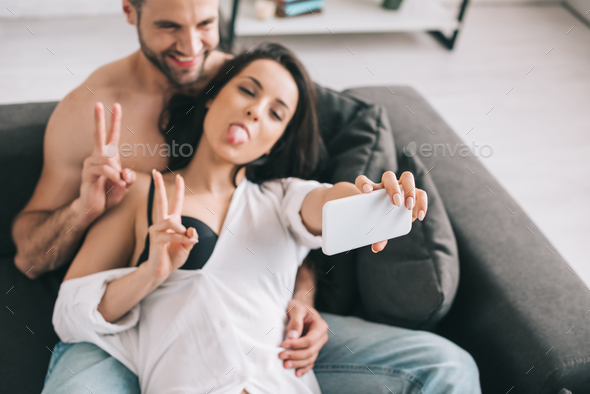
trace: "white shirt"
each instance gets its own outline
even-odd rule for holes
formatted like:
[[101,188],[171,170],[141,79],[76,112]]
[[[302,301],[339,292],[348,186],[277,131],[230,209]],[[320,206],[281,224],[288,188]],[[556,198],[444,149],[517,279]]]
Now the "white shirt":
[[62,342],[91,342],[102,348],[138,375],[142,393],[231,393],[240,394],[244,388],[251,394],[274,393],[320,393],[320,389],[312,370],[301,377],[295,377],[295,369],[285,369],[277,355],[284,349],[279,346],[285,338],[287,304],[292,299],[297,270],[310,250],[321,247],[321,237],[308,233],[299,213],[305,196],[314,189],[334,185],[292,178],[271,181],[258,185],[245,178],[234,191],[224,223],[213,252],[202,270],[176,270],[157,288],[115,323],[107,323],[97,309],[108,283],[137,269],[133,267],[115,269],[65,281],[60,288],[53,315],[53,325]]

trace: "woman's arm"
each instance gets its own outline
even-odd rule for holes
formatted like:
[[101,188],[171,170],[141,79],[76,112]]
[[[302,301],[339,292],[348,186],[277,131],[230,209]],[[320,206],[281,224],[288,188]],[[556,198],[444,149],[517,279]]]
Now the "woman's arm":
[[186,229],[181,222],[181,216],[184,194],[184,180],[178,175],[176,176],[175,193],[171,208],[172,214],[168,213],[168,204],[164,182],[161,174],[154,170],[155,194],[154,198],[155,210],[155,220],[153,225],[149,228],[150,240],[149,259],[135,271],[108,284],[103,297],[97,309],[106,321],[111,323],[117,321],[154,290],[175,270],[184,264],[193,246],[198,240],[195,228]]
[[322,210],[325,203],[329,201],[350,196],[361,193],[355,185],[349,182],[339,182],[330,187],[321,187],[313,190],[307,194],[302,204],[300,213],[304,224],[309,232],[314,235],[322,235]]
[[97,309],[108,323],[112,323],[118,320],[128,312],[161,284],[165,278],[157,278],[150,272],[146,268],[148,264],[142,264],[136,270],[127,275],[115,280],[107,285],[105,292]]
[[[422,221],[427,209],[427,195],[423,190],[415,188],[414,179],[413,174],[407,171],[403,173],[398,181],[393,171],[386,171],[382,176],[382,182],[377,184],[371,181],[364,175],[359,175],[356,179],[354,184],[347,182],[339,182],[335,184],[330,188],[318,188],[308,193],[302,204],[301,211],[302,220],[309,232],[315,235],[322,235],[322,213],[323,205],[329,201],[363,193],[370,193],[371,191],[385,188],[390,196],[392,203],[400,207],[402,206],[401,195],[399,185],[403,186],[405,193],[405,199],[404,206],[413,211],[413,221],[417,218]],[[386,241],[382,241],[373,245],[374,250],[380,251],[385,247]]]
[[146,178],[139,175],[136,183],[118,205],[114,206],[99,218],[89,230],[80,249],[75,257],[64,278],[64,282],[71,279],[90,275],[95,273],[117,268],[128,267],[135,245],[135,221],[139,199],[142,193],[147,198]]
[[[128,266],[135,248],[135,222],[136,218],[139,199],[147,197],[149,177],[140,175],[137,182],[120,204],[112,208],[95,223],[90,229],[81,248],[76,256],[64,278],[64,282],[71,279],[90,275],[95,273]],[[107,322],[114,322],[130,310],[159,284],[153,276],[148,275],[147,270],[138,268],[137,270],[108,284],[104,295],[97,309]]]

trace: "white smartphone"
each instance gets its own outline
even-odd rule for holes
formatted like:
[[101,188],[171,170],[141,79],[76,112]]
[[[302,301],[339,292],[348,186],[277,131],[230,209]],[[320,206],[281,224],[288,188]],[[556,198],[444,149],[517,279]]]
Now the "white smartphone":
[[[402,236],[410,232],[412,225],[412,211],[404,207],[399,207],[392,203],[386,189],[380,189],[368,193],[364,193],[327,202],[323,207],[322,218],[322,250],[325,255],[332,255],[348,251],[382,241]],[[399,185],[403,201],[405,202],[403,187]]]

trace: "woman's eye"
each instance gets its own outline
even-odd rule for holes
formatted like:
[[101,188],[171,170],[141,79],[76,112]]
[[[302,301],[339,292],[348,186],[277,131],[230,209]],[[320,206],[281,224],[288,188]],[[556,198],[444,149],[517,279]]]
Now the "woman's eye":
[[240,87],[240,91],[241,90],[247,94],[251,96],[254,96],[254,94],[248,90],[244,88]]
[[275,118],[279,120],[279,121],[283,121],[282,120],[278,114],[274,111],[271,111],[271,112]]

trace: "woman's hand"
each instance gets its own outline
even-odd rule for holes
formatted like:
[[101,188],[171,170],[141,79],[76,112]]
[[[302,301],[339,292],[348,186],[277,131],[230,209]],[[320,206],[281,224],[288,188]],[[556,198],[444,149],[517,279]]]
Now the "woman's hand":
[[184,180],[180,175],[176,175],[175,193],[172,201],[171,214],[168,214],[168,202],[164,182],[160,172],[152,170],[155,186],[155,194],[154,198],[155,214],[154,224],[148,229],[150,239],[149,258],[145,267],[157,278],[163,281],[175,270],[179,268],[185,263],[192,248],[198,241],[198,236],[195,228],[186,229],[181,222],[181,214],[184,196]]
[[[426,191],[415,188],[414,178],[412,173],[407,171],[403,172],[399,180],[397,180],[395,173],[391,171],[386,171],[382,176],[382,180],[379,184],[373,182],[363,175],[359,175],[355,180],[355,184],[360,191],[364,193],[369,193],[376,190],[385,188],[393,204],[399,207],[404,206],[408,209],[412,210],[412,222],[417,218],[422,221],[427,211],[428,201]],[[384,249],[387,243],[387,239],[383,241],[372,244],[372,251],[376,253]],[[405,195],[405,201],[402,201],[400,188],[399,187],[400,183],[403,187]]]

